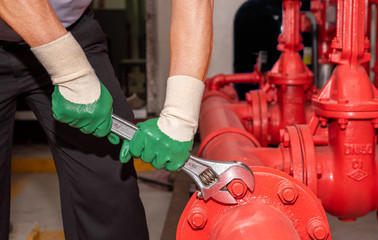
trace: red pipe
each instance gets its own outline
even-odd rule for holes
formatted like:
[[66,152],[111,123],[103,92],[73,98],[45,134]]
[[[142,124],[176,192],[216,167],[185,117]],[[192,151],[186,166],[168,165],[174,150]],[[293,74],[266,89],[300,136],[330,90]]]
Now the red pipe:
[[[234,239],[247,239],[254,240],[269,239],[292,240],[301,240],[291,221],[285,214],[270,206],[266,205],[255,205],[249,204],[230,211],[219,219],[219,223],[215,226],[210,236],[209,240]],[[275,231],[266,230],[267,226]]]
[[[375,61],[373,69],[372,69],[374,73],[374,84],[377,88],[378,86],[378,48],[376,45],[375,50]],[[376,8],[377,11],[378,9],[378,1],[376,0],[369,0],[369,10],[371,13],[371,9],[374,5]],[[376,37],[376,44],[378,41],[378,13],[376,13],[376,33],[375,31]]]
[[226,75],[220,74],[213,77],[207,80],[207,84],[206,84],[209,90],[219,91],[217,90],[219,90],[226,85],[233,83],[254,83],[259,84],[263,82],[263,78],[262,73],[258,72],[256,68],[255,67],[255,71],[251,73],[242,73]]
[[176,240],[213,240],[254,239],[258,240],[263,239],[308,240],[312,239],[321,240],[331,239],[327,218],[321,204],[313,193],[305,186],[285,173],[279,171],[274,169],[263,167],[255,167],[250,165],[251,169],[254,174],[255,182],[255,187],[253,192],[248,191],[241,180],[234,180],[227,187],[230,192],[237,200],[237,204],[233,205],[227,205],[211,200],[205,201],[199,198],[194,194],[189,201],[181,216],[176,233]]
[[[288,127],[286,132],[281,133],[281,146],[277,149],[257,148],[253,141],[240,133],[229,135],[217,136],[216,140],[203,143],[204,156],[219,160],[239,159],[252,165],[263,165],[282,170],[288,173],[308,186],[322,199],[325,207],[329,212],[343,219],[354,219],[376,209],[377,197],[377,176],[375,158],[376,134],[375,130],[378,126],[378,96],[377,91],[372,85],[361,63],[369,60],[369,56],[364,49],[368,47],[363,32],[358,34],[351,34],[354,28],[360,30],[364,24],[364,18],[361,13],[364,5],[363,0],[351,0],[347,1],[339,1],[339,9],[338,32],[333,44],[334,49],[331,59],[339,64],[327,85],[323,89],[319,96],[313,97],[313,104],[315,108],[315,115],[309,123],[310,128],[303,126]],[[200,130],[202,139],[213,132],[215,127],[220,128],[237,127],[251,131],[259,139],[269,136],[271,131],[277,131],[285,125],[275,125],[271,123],[283,122],[282,118],[288,119],[287,124],[292,124],[296,119],[292,118],[293,113],[284,115],[297,107],[287,96],[295,96],[295,92],[299,94],[295,99],[302,97],[299,91],[294,90],[289,95],[277,94],[276,102],[286,106],[288,110],[283,111],[279,109],[280,104],[266,109],[255,103],[264,102],[263,94],[259,91],[251,92],[247,99],[247,103],[234,103],[225,101],[221,96],[216,100],[203,102],[203,110],[200,121],[203,126]],[[259,120],[270,114],[270,119],[270,125]],[[345,149],[360,149],[351,154]],[[347,12],[352,8],[359,9],[359,11]],[[268,131],[261,126],[269,125]],[[252,124],[248,124],[251,117],[253,120]],[[285,91],[291,91],[287,86]],[[228,146],[227,142],[233,143]]]

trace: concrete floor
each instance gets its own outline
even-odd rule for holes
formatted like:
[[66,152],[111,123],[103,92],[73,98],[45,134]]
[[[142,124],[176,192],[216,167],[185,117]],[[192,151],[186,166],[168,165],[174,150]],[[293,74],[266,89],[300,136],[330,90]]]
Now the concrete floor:
[[[36,225],[43,231],[63,231],[60,208],[60,204],[58,184],[58,176],[54,173],[12,173],[12,190],[11,213],[11,220],[13,229],[10,235],[10,240],[28,240],[32,232]],[[146,212],[150,236],[150,240],[160,240],[172,193],[160,187],[139,181],[140,193]],[[52,157],[48,146],[44,145],[16,145],[13,149],[13,158],[19,159],[28,158],[40,158],[44,159]],[[150,171],[137,173],[146,177],[155,177],[159,172]],[[60,240],[64,238],[47,238],[44,240]]]
[[[14,229],[10,235],[10,240],[26,240],[36,225],[43,231],[62,231],[63,229],[61,217],[57,175],[52,173],[40,173],[36,174],[13,174],[14,182],[27,182],[27,184],[13,199],[11,203],[11,221]],[[141,197],[145,207],[151,240],[159,240],[162,232],[171,196],[171,192],[166,191],[144,183],[140,182]]]
[[[34,174],[18,173],[12,175],[13,192],[11,204],[11,221],[13,225],[13,230],[10,236],[10,240],[26,240],[37,224],[42,231],[62,231],[62,224],[61,217],[57,175],[53,173]],[[141,197],[145,207],[151,240],[159,240],[163,229],[167,211],[172,193],[150,184],[139,182],[141,193]],[[378,225],[375,211],[364,217],[359,219],[355,222],[345,223],[332,216],[328,216],[333,240],[353,240],[357,239],[366,240],[378,240]],[[33,157],[48,157],[50,153],[47,146],[32,146]],[[14,157],[24,157],[31,153],[29,149],[24,146],[16,146],[14,149]],[[152,176],[154,172],[139,173]],[[52,240],[53,238],[44,238],[47,240]],[[53,239],[59,240],[63,238],[55,238]]]

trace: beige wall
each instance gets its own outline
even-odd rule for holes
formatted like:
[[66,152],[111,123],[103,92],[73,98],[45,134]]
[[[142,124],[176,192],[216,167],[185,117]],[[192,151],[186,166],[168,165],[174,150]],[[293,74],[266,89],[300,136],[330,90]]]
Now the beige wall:
[[220,73],[224,73],[228,74],[233,72],[233,25],[234,19],[236,12],[240,6],[246,0],[215,0],[214,13],[214,39],[213,52],[208,74],[209,77]]
[[[156,46],[155,52],[156,56],[155,57],[147,57],[148,64],[151,66],[147,69],[155,68],[154,73],[148,77],[148,111],[158,113],[162,108],[165,98],[165,92],[166,82],[169,72],[169,37],[170,15],[170,0],[149,0],[151,5],[151,1],[154,1],[156,15],[151,19],[151,15],[148,15],[147,21],[155,21],[155,25],[157,30],[154,34],[156,35],[156,40],[148,42],[148,51],[151,51],[152,45]],[[245,0],[215,0],[214,13],[214,38],[213,53],[208,74],[209,77],[219,73],[233,73],[233,22],[236,11]],[[147,34],[151,34],[148,30]]]

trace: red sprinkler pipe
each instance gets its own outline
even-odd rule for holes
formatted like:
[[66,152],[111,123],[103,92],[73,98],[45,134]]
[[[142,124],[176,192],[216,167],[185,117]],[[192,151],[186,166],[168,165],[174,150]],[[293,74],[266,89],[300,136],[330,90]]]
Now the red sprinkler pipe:
[[[375,50],[375,60],[373,69],[372,69],[374,73],[374,84],[377,88],[378,86],[378,48],[376,45]],[[371,13],[371,9],[374,5],[377,11],[378,9],[378,1],[376,0],[369,0],[369,10]],[[378,11],[376,14],[376,33],[375,31],[376,37],[376,44],[378,40]]]
[[298,52],[304,47],[301,43],[302,38],[299,32],[300,15],[299,10],[301,5],[300,1],[283,1],[283,31],[279,38],[279,42],[278,49],[282,51],[280,58],[273,67],[271,71],[266,74],[267,83],[258,91],[252,91],[247,94],[246,98],[251,104],[253,114],[252,117],[252,129],[251,133],[256,136],[262,146],[279,143],[279,129],[292,124],[308,122],[307,116],[311,115],[311,110],[309,98],[315,89],[312,84],[313,79],[313,75],[308,68],[303,62]]
[[[302,176],[299,171],[296,176],[308,185],[317,183],[316,192],[327,211],[345,221],[352,221],[372,211],[377,210],[378,192],[376,154],[377,156],[376,130],[378,126],[378,91],[372,84],[362,64],[370,60],[370,54],[365,51],[369,48],[369,43],[364,34],[365,18],[365,0],[338,0],[338,9],[337,34],[333,42],[333,52],[330,57],[332,61],[339,64],[327,84],[318,96],[314,96],[313,103],[315,114],[308,126],[300,125],[285,128],[289,141],[285,150],[289,153],[297,153],[291,155],[291,161],[294,169],[302,170]],[[328,141],[311,141],[315,139],[328,139]],[[329,130],[321,133],[325,127]]]
[[[177,239],[229,239],[234,236],[243,239],[284,239],[286,233],[292,239],[331,239],[327,221],[323,210],[314,193],[321,199],[324,207],[331,213],[346,221],[350,221],[378,209],[378,174],[376,132],[378,128],[378,90],[370,83],[366,71],[360,64],[370,60],[366,50],[370,46],[364,36],[365,0],[338,0],[337,34],[332,45],[333,51],[330,59],[338,65],[331,78],[319,95],[313,97],[314,114],[307,125],[288,126],[280,133],[281,143],[278,149],[258,148],[251,137],[242,133],[247,128],[248,110],[254,113],[252,108],[242,109],[242,103],[236,106],[230,98],[221,94],[208,96],[203,103],[203,110],[200,117],[200,128],[201,136],[204,140],[215,131],[231,128],[239,128],[243,131],[235,131],[223,134],[216,134],[202,146],[203,157],[219,160],[229,160],[236,159],[250,165],[255,177],[255,191],[249,192],[241,180],[236,179],[226,187],[239,202],[235,205],[226,205],[210,200],[206,202],[193,195],[182,215],[178,226]],[[271,226],[277,226],[271,218],[280,219],[283,229],[278,229],[279,233],[273,236]],[[274,210],[286,215],[289,221]],[[266,216],[260,219],[255,215]],[[257,215],[257,208],[262,210]],[[284,170],[284,173],[276,169]]]
[[220,74],[213,77],[207,80],[207,86],[208,90],[218,91],[219,90],[226,85],[228,85],[232,83],[254,83],[259,84],[263,82],[263,77],[262,73],[257,71],[255,67],[255,71],[251,73],[242,73],[226,75]]
[[286,174],[274,169],[263,167],[251,167],[255,178],[255,188],[253,192],[248,191],[246,187],[242,181],[237,179],[231,182],[227,187],[231,194],[236,198],[238,203],[234,205],[225,205],[210,199],[206,202],[198,198],[195,193],[189,201],[181,216],[176,233],[176,240],[231,240],[235,239],[248,240],[274,239],[287,240],[322,240],[331,239],[330,232],[326,216],[321,204],[313,193],[306,187],[298,181]]
[[[227,189],[237,200],[237,205],[226,205],[210,200],[206,202],[194,195],[189,202],[180,219],[177,232],[176,239],[207,239],[218,240],[235,238],[244,239],[285,239],[289,240],[302,239],[331,239],[326,215],[320,203],[314,194],[300,182],[290,177],[287,173],[300,172],[296,169],[292,169],[290,155],[283,147],[275,149],[258,148],[259,144],[250,134],[246,133],[246,129],[252,129],[257,125],[255,118],[252,126],[250,118],[256,109],[249,106],[258,102],[251,99],[246,103],[235,102],[229,95],[221,91],[207,91],[203,100],[200,117],[200,130],[202,142],[200,149],[200,154],[208,159],[223,161],[238,160],[250,166],[254,174],[256,186],[253,192],[249,192],[242,180],[236,179],[227,185]],[[284,143],[289,143],[288,134],[283,134],[282,138]],[[298,5],[299,1],[284,1],[296,4],[285,4],[289,7]],[[299,82],[307,79],[299,77],[289,80]],[[260,114],[266,116],[267,112],[260,109]],[[282,80],[277,74],[277,81]]]
[[[233,101],[233,105],[229,105],[228,108],[236,113],[242,120],[243,125],[251,134],[255,136],[262,146],[273,145],[279,144],[279,129],[289,125],[300,123],[306,123],[312,113],[310,102],[312,93],[316,90],[312,83],[313,75],[303,62],[298,52],[303,48],[299,31],[299,15],[300,1],[284,1],[283,6],[283,31],[279,38],[279,42],[278,49],[282,51],[281,57],[274,66],[271,71],[266,74],[267,83],[263,84],[264,78],[255,66],[255,72],[247,74],[219,75],[207,80],[207,87],[205,95],[205,99],[212,95],[218,95],[231,83],[260,83],[261,89],[256,91],[252,91],[246,94],[246,103]],[[232,99],[229,94],[224,94]]]
[[[376,142],[376,127],[374,123],[378,117],[378,96],[377,91],[371,83],[362,63],[370,61],[370,54],[365,51],[369,48],[369,42],[365,36],[365,0],[352,0],[344,1],[338,0],[338,15],[337,34],[332,45],[334,49],[331,56],[332,61],[339,64],[335,70],[329,82],[323,89],[319,96],[314,98],[313,102],[316,115],[328,121],[329,152],[333,158],[326,162],[319,158],[323,171],[322,176],[318,182],[318,195],[321,199],[326,210],[344,220],[353,220],[370,212],[377,209],[376,203],[378,195],[377,188],[377,177],[375,156]],[[315,152],[320,153],[324,152],[321,148]]]

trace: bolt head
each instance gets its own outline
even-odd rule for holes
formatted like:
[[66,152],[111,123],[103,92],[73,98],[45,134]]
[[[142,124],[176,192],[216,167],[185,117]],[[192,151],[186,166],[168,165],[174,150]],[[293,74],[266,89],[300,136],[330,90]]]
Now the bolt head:
[[284,147],[289,147],[290,145],[290,136],[288,132],[285,132],[283,136],[283,140],[282,142]]
[[295,203],[297,199],[299,194],[297,188],[291,183],[287,181],[283,181],[278,185],[277,192],[278,196],[282,202],[282,203],[286,205],[293,204]]
[[307,230],[310,237],[315,240],[325,240],[327,239],[329,235],[329,231],[326,225],[322,219],[320,218],[313,218],[309,220],[307,224]]
[[295,189],[289,188],[285,188],[282,193],[283,199],[287,202],[293,202],[296,198],[296,194],[294,190]]
[[247,192],[247,187],[243,181],[239,179],[234,179],[227,187],[229,191],[234,198],[239,198],[239,199],[244,197]]
[[283,140],[283,138],[285,131],[284,129],[280,129],[279,131],[280,139],[281,143]]
[[319,227],[315,227],[315,229],[313,231],[314,237],[318,240],[322,240],[326,239],[327,235],[328,235],[326,229],[322,226],[317,226]]
[[190,226],[195,230],[204,228],[207,222],[207,214],[205,210],[203,208],[199,207],[194,207],[190,212],[188,217],[187,220]]

